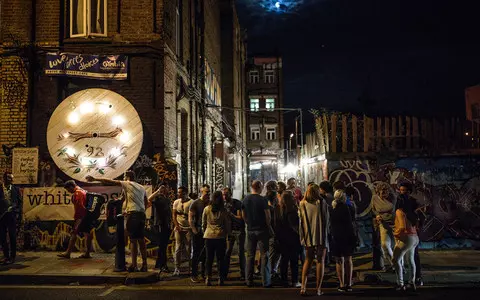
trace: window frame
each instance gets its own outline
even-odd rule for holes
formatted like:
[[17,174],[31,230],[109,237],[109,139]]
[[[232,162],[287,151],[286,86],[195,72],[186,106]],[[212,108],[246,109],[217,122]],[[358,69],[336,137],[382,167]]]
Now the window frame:
[[[265,101],[265,105],[266,111],[272,112],[275,111],[275,98],[266,98]],[[269,107],[269,104],[272,103],[273,105],[273,107]],[[270,103],[269,101],[269,100],[273,100]]]
[[[264,70],[264,83],[269,84],[274,84],[275,82],[275,70]],[[267,78],[271,78],[271,80],[267,81]]]
[[[258,112],[260,109],[260,99],[258,98],[250,98],[249,101],[250,111]],[[257,107],[252,107],[252,103],[253,104],[256,99],[256,101]]]
[[[108,0],[96,0],[101,2],[103,6],[103,17],[104,33],[96,33],[92,32],[92,18],[91,13],[92,0],[70,0],[70,5],[69,10],[70,20],[69,28],[70,38],[91,37],[89,36],[96,37],[107,37],[108,33],[108,24],[107,20],[108,14]],[[73,17],[74,19],[73,13],[74,1],[83,2],[83,33],[73,34]]]
[[259,127],[251,127],[250,130],[250,140],[255,141],[261,140],[260,139],[260,137],[261,131]]
[[[250,70],[249,73],[249,83],[252,84],[256,84],[260,83],[260,72],[257,70]],[[255,75],[251,74],[254,72],[257,74]],[[254,78],[256,78],[256,80],[251,80]]]
[[[267,127],[266,130],[266,140],[273,141],[277,139],[276,137],[277,129],[276,127]],[[268,138],[270,137],[271,134],[272,136],[272,138]]]

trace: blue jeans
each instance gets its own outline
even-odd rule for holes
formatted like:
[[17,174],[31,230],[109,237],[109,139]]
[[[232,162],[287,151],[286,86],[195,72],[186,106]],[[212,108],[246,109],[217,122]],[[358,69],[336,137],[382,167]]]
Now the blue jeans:
[[247,236],[247,249],[246,280],[247,284],[253,283],[254,265],[256,249],[258,244],[260,252],[262,282],[263,286],[267,286],[271,285],[271,265],[269,261],[269,241],[270,237],[268,231],[248,231]]

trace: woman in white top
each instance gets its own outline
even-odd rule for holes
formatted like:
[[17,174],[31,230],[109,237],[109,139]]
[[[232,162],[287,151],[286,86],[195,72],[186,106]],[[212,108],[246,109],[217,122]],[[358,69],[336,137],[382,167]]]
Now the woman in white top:
[[299,207],[300,225],[300,239],[301,243],[306,249],[306,258],[304,263],[302,272],[301,295],[306,295],[306,290],[308,273],[312,265],[315,253],[317,257],[317,264],[316,268],[317,282],[316,286],[317,290],[317,295],[322,295],[321,289],[324,273],[324,264],[326,252],[328,245],[328,222],[329,224],[328,206],[321,196],[318,184],[310,184],[306,192],[304,198],[300,203]]

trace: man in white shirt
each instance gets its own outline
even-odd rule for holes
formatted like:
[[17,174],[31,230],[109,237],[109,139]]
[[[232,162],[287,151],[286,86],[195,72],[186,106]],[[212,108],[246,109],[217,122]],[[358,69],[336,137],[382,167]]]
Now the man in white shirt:
[[175,270],[173,274],[175,276],[180,275],[180,268],[182,255],[182,249],[186,249],[185,250],[190,259],[191,251],[191,243],[192,233],[188,218],[189,210],[192,203],[192,200],[188,198],[188,189],[185,187],[178,187],[178,199],[174,201],[173,208],[173,221],[174,225],[175,247]]
[[141,272],[148,272],[146,244],[144,238],[146,217],[145,213],[148,201],[145,188],[135,181],[135,175],[133,171],[127,171],[124,175],[124,181],[96,178],[92,176],[87,176],[86,178],[89,182],[98,181],[107,184],[122,186],[124,197],[124,206],[126,217],[126,229],[130,238],[130,247],[132,258],[132,263],[127,270],[130,272],[135,272],[137,268],[138,245],[139,245],[142,258],[142,265]]

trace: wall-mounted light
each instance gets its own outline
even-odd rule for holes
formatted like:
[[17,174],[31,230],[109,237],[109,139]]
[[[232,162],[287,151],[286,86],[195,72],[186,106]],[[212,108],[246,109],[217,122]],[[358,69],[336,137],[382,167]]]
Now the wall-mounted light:
[[80,105],[80,112],[81,114],[85,114],[92,113],[94,111],[94,107],[92,103],[90,102],[85,102]]

